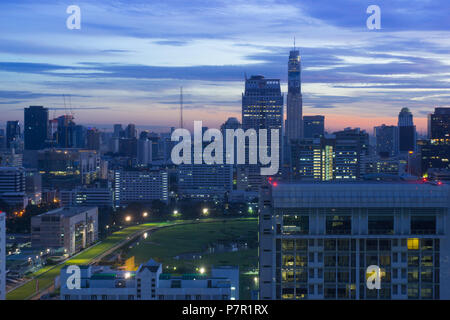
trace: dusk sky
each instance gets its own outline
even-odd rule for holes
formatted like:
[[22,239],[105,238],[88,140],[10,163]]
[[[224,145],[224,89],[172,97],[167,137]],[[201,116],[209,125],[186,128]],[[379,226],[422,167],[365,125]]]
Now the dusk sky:
[[[64,95],[69,95],[76,122],[105,128],[114,123],[134,123],[140,126],[168,127],[179,125],[179,87],[183,85],[185,105],[184,119],[188,128],[196,120],[202,120],[208,127],[217,127],[231,116],[240,117],[244,75],[260,74],[270,78],[280,78],[283,84],[282,89],[286,93],[287,62],[294,36],[302,58],[302,86],[305,115],[322,114],[326,116],[326,130],[358,126],[372,132],[373,125],[395,124],[401,107],[411,108],[419,131],[426,130],[426,116],[437,106],[450,107],[450,0],[369,1],[361,0],[324,1],[320,0],[284,1],[258,0],[188,1],[100,0],[93,1],[21,0],[2,0],[0,6],[0,91],[1,127],[8,120],[23,120],[23,108],[34,104],[56,109],[50,112],[51,117],[64,114]],[[66,7],[77,4],[81,9],[81,30],[66,29]],[[366,26],[368,5],[378,5],[381,9],[381,30],[369,30]]]

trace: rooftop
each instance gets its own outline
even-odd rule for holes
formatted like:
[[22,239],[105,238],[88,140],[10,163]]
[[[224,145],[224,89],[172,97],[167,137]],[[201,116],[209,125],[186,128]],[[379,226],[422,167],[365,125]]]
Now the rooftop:
[[97,207],[62,207],[47,212],[40,215],[38,216],[47,215],[62,215],[66,217],[71,217],[87,211],[95,208]]

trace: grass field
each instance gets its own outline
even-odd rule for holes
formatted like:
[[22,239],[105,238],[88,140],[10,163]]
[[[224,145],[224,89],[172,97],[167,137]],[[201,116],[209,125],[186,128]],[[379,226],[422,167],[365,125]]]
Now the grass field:
[[[55,266],[46,266],[32,275],[35,279],[39,280],[39,287],[41,291],[52,285],[55,278],[60,274],[60,270],[66,265],[73,264],[82,265],[89,264],[92,260],[126,239],[134,234],[153,227],[159,227],[169,225],[169,223],[164,222],[162,223],[149,223],[128,227],[114,233],[98,244],[92,247],[87,249],[79,254],[68,260],[62,264]],[[31,280],[31,281],[7,293],[6,300],[23,300],[31,298],[36,292],[36,280]]]
[[[256,246],[257,238],[257,219],[251,219],[226,220],[215,222],[175,226],[168,228],[160,229],[151,234],[146,240],[139,241],[139,244],[130,249],[125,250],[126,257],[135,257],[136,265],[145,262],[152,258],[163,264],[164,272],[180,273],[185,272],[195,272],[197,268],[204,267],[208,270],[213,265],[239,265],[241,274],[240,281],[240,299],[250,299],[250,291],[256,289],[253,279],[255,275],[253,273],[257,267],[257,250]],[[174,259],[175,256],[185,253],[195,253],[202,252],[209,244],[213,244],[219,240],[229,241],[238,239],[248,241],[254,247],[250,249],[233,252],[228,252],[208,254],[203,254],[201,259],[191,260],[181,260]]]

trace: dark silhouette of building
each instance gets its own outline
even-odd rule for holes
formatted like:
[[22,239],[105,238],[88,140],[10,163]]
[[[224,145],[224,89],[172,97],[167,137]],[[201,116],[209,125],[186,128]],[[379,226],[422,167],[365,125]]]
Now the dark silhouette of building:
[[48,137],[48,109],[41,106],[32,106],[24,109],[24,136],[25,150],[38,150],[43,148]]
[[304,138],[313,138],[320,137],[324,136],[324,123],[325,117],[321,115],[317,115],[313,116],[304,116],[303,118]]

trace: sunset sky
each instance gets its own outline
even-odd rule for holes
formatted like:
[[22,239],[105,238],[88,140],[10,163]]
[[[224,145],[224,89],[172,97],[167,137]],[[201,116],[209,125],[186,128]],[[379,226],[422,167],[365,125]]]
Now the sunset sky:
[[[186,125],[191,127],[194,120],[202,120],[206,126],[217,127],[231,116],[240,117],[244,75],[261,74],[269,78],[280,78],[283,83],[282,90],[286,93],[287,59],[295,37],[302,59],[304,115],[322,114],[326,116],[326,128],[330,131],[347,127],[361,127],[372,133],[373,125],[396,124],[396,118],[401,107],[408,107],[413,112],[419,131],[426,131],[426,115],[436,106],[450,106],[450,2],[446,0],[371,1],[359,0],[324,1],[318,0],[287,1],[257,0],[188,1],[100,0],[93,1],[21,0],[2,0],[0,6],[0,92],[1,127],[8,120],[23,120],[23,108],[32,105],[43,105],[52,109],[50,116],[59,116],[65,112],[63,95],[70,96],[66,101],[67,108],[71,105],[77,123],[107,128],[114,123],[132,123],[157,130],[179,125],[179,86],[184,88],[185,111],[184,116]],[[81,30],[66,29],[66,7],[77,4],[81,9]],[[375,4],[381,8],[381,30],[367,30],[367,6]]]

